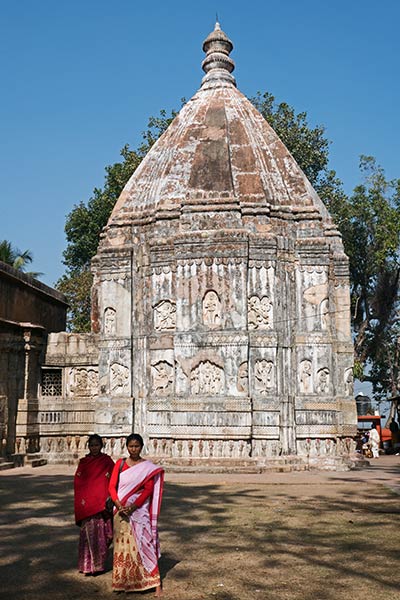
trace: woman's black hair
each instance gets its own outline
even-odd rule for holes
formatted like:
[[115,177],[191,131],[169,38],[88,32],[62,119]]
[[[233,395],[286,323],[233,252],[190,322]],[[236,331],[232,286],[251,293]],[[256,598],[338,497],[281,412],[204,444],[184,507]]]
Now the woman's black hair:
[[138,434],[132,433],[126,439],[126,444],[127,446],[130,441],[134,440],[138,441],[143,449],[144,443],[142,436]]
[[93,441],[98,441],[100,444],[102,449],[103,447],[103,441],[100,435],[96,434],[91,434],[89,437],[87,442],[88,446]]

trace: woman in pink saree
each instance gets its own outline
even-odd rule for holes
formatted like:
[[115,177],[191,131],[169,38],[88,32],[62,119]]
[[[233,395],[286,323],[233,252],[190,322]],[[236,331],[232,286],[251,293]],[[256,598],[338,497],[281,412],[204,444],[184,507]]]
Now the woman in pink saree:
[[137,592],[155,588],[157,597],[161,595],[161,583],[158,565],[160,553],[157,524],[162,495],[164,472],[162,468],[145,459],[140,456],[143,445],[143,438],[137,434],[131,434],[127,439],[128,458],[119,460],[115,465],[110,481],[109,492],[116,506],[114,517],[114,537],[113,574],[112,587],[113,591]]

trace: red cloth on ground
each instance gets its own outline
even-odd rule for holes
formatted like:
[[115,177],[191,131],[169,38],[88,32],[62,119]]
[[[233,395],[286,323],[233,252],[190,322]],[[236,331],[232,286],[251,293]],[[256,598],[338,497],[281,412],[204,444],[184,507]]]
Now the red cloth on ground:
[[75,517],[77,525],[84,519],[103,511],[105,508],[105,501],[108,495],[108,486],[114,463],[110,456],[102,453],[96,456],[88,455],[80,460],[74,478],[74,487],[75,495],[74,499]]
[[[109,487],[109,494],[114,502],[118,499],[117,487],[117,483],[119,478],[119,472],[120,464],[123,459],[119,459],[115,464],[110,480]],[[141,507],[147,498],[152,495],[154,487],[154,480],[150,479],[144,483],[143,491],[134,503],[137,508]],[[129,467],[125,462],[121,470],[124,471],[130,468],[136,468],[134,467]]]

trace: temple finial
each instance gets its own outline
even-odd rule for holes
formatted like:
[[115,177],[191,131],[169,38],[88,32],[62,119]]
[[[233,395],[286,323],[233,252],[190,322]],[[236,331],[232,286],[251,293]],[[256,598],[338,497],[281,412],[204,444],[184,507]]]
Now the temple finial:
[[216,14],[216,21],[214,31],[209,34],[203,44],[203,51],[207,54],[201,65],[206,74],[202,82],[203,85],[211,81],[223,81],[236,85],[235,79],[231,74],[235,67],[235,63],[230,57],[230,53],[233,48],[233,44],[226,34],[222,31],[218,19],[218,14]]

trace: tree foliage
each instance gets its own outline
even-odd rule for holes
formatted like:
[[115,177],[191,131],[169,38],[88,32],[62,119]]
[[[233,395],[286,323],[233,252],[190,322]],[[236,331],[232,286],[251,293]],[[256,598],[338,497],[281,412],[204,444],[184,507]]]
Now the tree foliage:
[[303,112],[296,114],[293,108],[285,102],[277,104],[274,96],[270,92],[259,93],[251,101],[277,134],[292,154],[312,185],[316,187],[326,173],[329,157],[329,142],[325,135],[325,130],[323,126],[310,127],[307,120],[307,113]]
[[4,262],[12,267],[17,270],[24,272],[28,275],[34,277],[38,277],[43,274],[39,272],[26,272],[27,265],[33,262],[33,256],[31,251],[29,250],[22,251],[17,248],[13,246],[11,242],[7,240],[2,240],[0,243],[0,261]]
[[383,170],[372,157],[361,156],[360,168],[365,180],[354,189],[352,196],[339,207],[339,218],[346,251],[350,261],[350,269],[353,330],[355,335],[355,359],[365,369],[364,379],[371,381],[375,394],[395,393],[400,384],[395,356],[398,351],[399,284],[400,272],[400,180],[387,181]]
[[78,332],[90,332],[91,328],[91,322],[90,318],[91,310],[91,289],[93,277],[88,267],[76,271],[72,274],[66,274],[57,282],[57,288],[66,296],[70,309],[68,327],[71,331]]

